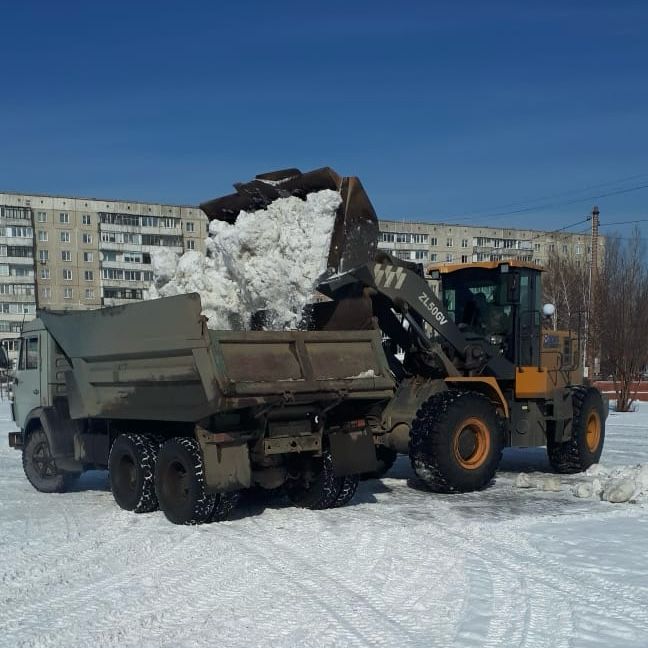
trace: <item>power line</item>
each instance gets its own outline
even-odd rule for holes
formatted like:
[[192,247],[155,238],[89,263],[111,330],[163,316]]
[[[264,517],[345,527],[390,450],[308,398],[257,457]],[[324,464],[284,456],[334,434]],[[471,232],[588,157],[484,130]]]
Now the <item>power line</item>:
[[[577,189],[546,195],[538,198],[515,201],[490,208],[488,209],[498,210],[519,205],[525,205],[525,203],[534,203],[579,193],[593,189],[610,186],[629,181],[647,177],[648,173],[642,173],[602,183],[597,183],[583,187],[582,189]],[[460,218],[469,217],[474,214],[478,214],[481,210],[475,209],[464,213]],[[452,217],[456,219],[457,217]]]
[[[644,184],[592,195],[581,198],[558,202],[526,207],[514,210],[502,212],[497,212],[476,217],[477,218],[496,218],[513,215],[518,215],[535,211],[571,205],[607,197],[615,195],[619,195],[648,188],[648,184]],[[475,217],[467,217],[463,218],[453,218],[454,221],[461,220],[473,220]]]
[[648,218],[642,218],[644,219],[640,219],[625,221],[618,221],[600,224],[600,227],[607,226],[617,225],[634,224],[644,222],[648,222]]

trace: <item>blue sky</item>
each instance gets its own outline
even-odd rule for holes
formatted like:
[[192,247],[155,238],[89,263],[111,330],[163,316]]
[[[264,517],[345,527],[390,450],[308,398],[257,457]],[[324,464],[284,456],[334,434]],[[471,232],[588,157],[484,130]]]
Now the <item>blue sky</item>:
[[[554,229],[585,218],[594,202],[600,205],[602,224],[648,217],[648,5],[644,2],[336,2],[120,2],[5,2],[0,3],[2,29],[0,44],[0,190],[115,197],[194,204],[229,191],[232,182],[248,179],[258,172],[290,166],[308,169],[325,165],[361,178],[382,218],[448,221]],[[631,225],[604,228],[629,232]]]

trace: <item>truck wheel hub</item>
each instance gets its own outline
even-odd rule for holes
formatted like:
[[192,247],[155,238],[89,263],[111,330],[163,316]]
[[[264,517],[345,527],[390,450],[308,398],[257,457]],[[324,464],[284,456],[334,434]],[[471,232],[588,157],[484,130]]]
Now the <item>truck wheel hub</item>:
[[586,428],[586,443],[589,451],[594,452],[598,447],[600,442],[601,430],[600,420],[598,414],[595,412],[591,412],[588,417]]
[[47,442],[41,440],[34,448],[32,455],[32,463],[38,475],[42,478],[52,477],[57,475],[56,467],[52,458]]

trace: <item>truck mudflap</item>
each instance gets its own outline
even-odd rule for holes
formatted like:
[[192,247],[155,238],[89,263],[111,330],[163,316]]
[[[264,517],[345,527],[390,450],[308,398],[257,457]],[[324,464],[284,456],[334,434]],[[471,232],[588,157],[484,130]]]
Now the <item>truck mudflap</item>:
[[378,468],[372,432],[368,428],[349,432],[345,431],[332,432],[328,434],[334,472],[337,476],[343,476],[373,472]]
[[23,445],[23,437],[22,432],[18,431],[8,433],[8,440],[10,448],[18,449],[22,449]]

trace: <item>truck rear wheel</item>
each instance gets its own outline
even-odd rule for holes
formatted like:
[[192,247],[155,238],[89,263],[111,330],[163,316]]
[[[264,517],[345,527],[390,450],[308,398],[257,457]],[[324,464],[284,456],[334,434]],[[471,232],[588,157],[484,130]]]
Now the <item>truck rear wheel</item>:
[[209,518],[209,522],[215,522],[227,520],[231,513],[238,503],[240,498],[240,491],[228,493],[221,493],[216,496],[214,506]]
[[198,443],[194,438],[176,437],[165,442],[160,449],[155,469],[155,491],[161,509],[169,521],[175,524],[200,524],[209,520],[214,512],[217,496],[207,492],[202,455]]
[[350,475],[343,478],[341,487],[332,506],[337,508],[344,506],[352,500],[357,490],[359,483],[359,475]]
[[451,390],[436,394],[427,400],[420,409],[412,425],[410,444],[410,460],[416,475],[433,491],[446,493],[471,491],[481,489],[492,480],[502,456],[503,436],[497,415],[489,399],[479,393]]
[[36,490],[46,493],[53,493],[65,491],[69,482],[73,477],[59,471],[51,452],[47,436],[42,428],[37,427],[30,432],[22,452],[23,469],[28,480]]
[[384,445],[377,445],[375,449],[376,453],[377,469],[372,472],[363,474],[361,479],[379,479],[385,476],[387,473],[393,466],[398,456],[398,452]]
[[302,473],[298,479],[290,480],[286,483],[286,491],[289,498],[297,506],[314,510],[322,510],[333,506],[342,488],[343,478],[334,475],[332,455],[327,449],[320,457],[312,457],[304,467]]
[[600,393],[595,389],[582,386],[573,387],[572,398],[573,414],[571,436],[566,442],[557,442],[549,437],[547,441],[547,450],[550,463],[556,472],[566,474],[584,471],[599,460],[602,452],[605,434],[605,415],[603,403]]
[[145,513],[157,510],[158,504],[154,486],[154,478],[156,461],[159,450],[159,444],[156,440],[137,434],[128,433],[119,435],[113,444],[110,452],[108,464],[111,489],[116,503],[123,509],[137,513]]

